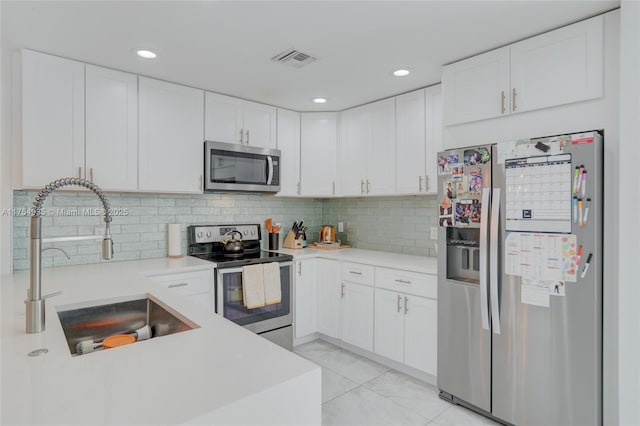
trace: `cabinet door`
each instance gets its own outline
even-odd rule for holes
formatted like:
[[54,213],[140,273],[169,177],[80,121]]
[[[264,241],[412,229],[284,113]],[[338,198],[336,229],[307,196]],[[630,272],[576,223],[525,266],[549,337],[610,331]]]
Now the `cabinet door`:
[[277,109],[271,106],[247,101],[243,101],[243,126],[245,133],[245,143],[252,146],[275,149],[277,144],[276,139],[277,134],[276,130],[277,122]]
[[443,117],[445,125],[450,125],[497,117],[510,112],[509,95],[510,86],[509,75],[509,47],[504,47],[444,67],[442,76],[443,98]]
[[58,178],[80,175],[84,178],[84,148],[85,138],[84,115],[85,111],[84,102],[85,94],[84,87],[84,64],[23,49],[22,54],[22,187],[40,188]]
[[425,186],[424,180],[425,162],[425,152],[426,132],[425,121],[427,117],[425,113],[425,89],[420,89],[396,97],[396,188],[398,194],[413,194],[424,192]]
[[374,288],[366,285],[358,284],[351,282],[343,282],[343,290],[344,294],[342,302],[341,323],[341,339],[346,342],[369,351],[373,351],[374,307]]
[[139,189],[144,191],[198,193],[202,193],[204,105],[203,91],[161,81],[140,77],[139,82],[139,155]]
[[341,282],[340,278],[341,272],[341,267],[340,262],[332,260],[322,259],[317,259],[317,331],[328,336],[335,338],[339,338],[340,311],[341,301]]
[[339,168],[338,191],[340,195],[363,195],[366,191],[365,185],[366,175],[366,111],[365,106],[351,109],[341,112],[341,135],[339,143]]
[[86,141],[85,145],[86,155],[86,175],[104,190],[136,190],[138,186],[138,91],[136,75],[107,69],[86,64]]
[[296,267],[295,302],[294,321],[295,337],[300,338],[316,332],[316,293],[317,259],[309,259],[307,260],[300,260],[295,262]]
[[367,135],[366,164],[367,172],[366,193],[372,195],[395,194],[396,173],[395,168],[396,162],[395,98],[390,98],[366,105],[367,117]]
[[300,113],[282,109],[278,109],[277,116],[277,149],[281,151],[280,166],[280,183],[281,189],[278,195],[283,195],[290,196],[299,194],[300,174]]
[[437,301],[431,299],[414,296],[406,296],[405,336],[404,362],[409,366],[428,373],[435,376],[437,373]]
[[398,293],[381,289],[375,289],[375,319],[374,323],[375,337],[374,339],[375,345],[374,349],[375,353],[399,362],[404,362],[404,342],[405,338],[404,327],[404,296]]
[[511,77],[512,97],[511,112],[522,112],[601,97],[603,93],[603,17],[599,16],[516,43],[511,46]]
[[243,101],[240,99],[209,92],[205,92],[205,120],[204,124],[205,128],[204,132],[205,140],[210,141],[230,143],[242,143],[244,136],[242,125],[243,117]]
[[205,308],[208,312],[215,313],[214,302],[213,280],[212,271],[201,271],[162,275],[148,277],[153,281],[183,296],[187,299]]
[[337,151],[337,126],[336,113],[301,113],[301,194],[308,196],[330,196],[335,195],[335,180],[337,169],[336,165]]
[[425,153],[426,157],[425,162],[425,177],[423,183],[423,192],[437,194],[438,190],[437,185],[437,153],[444,150],[442,135],[443,126],[442,121],[442,106],[441,85],[435,85],[425,89],[426,97],[426,144]]

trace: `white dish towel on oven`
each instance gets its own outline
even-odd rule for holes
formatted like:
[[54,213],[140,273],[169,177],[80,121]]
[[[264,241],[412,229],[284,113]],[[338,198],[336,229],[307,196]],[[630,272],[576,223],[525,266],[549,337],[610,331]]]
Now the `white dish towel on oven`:
[[248,309],[252,309],[265,306],[265,288],[263,276],[263,264],[244,266],[242,272],[242,279],[243,301],[244,306]]
[[280,303],[282,299],[280,272],[280,263],[272,262],[263,264],[263,271],[265,295],[265,304],[268,305]]

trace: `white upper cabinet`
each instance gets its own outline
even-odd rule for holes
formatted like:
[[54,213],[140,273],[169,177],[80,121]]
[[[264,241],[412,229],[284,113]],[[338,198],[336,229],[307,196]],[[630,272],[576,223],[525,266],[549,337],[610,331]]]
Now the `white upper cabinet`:
[[446,66],[443,70],[443,116],[445,125],[453,125],[539,109],[602,97],[604,84],[603,57],[604,53],[603,36],[603,16],[598,16],[587,20]]
[[292,196],[299,195],[300,189],[300,113],[283,109],[278,109],[277,114],[277,149],[281,151],[280,166],[280,181],[281,191],[276,195],[285,196]]
[[274,107],[214,93],[205,92],[205,139],[209,141],[232,143],[237,143],[259,147],[275,149],[277,144],[277,109]]
[[275,107],[248,101],[244,101],[243,106],[243,113],[244,121],[243,125],[245,133],[245,143],[248,145],[261,147],[275,149],[277,144],[276,140],[277,136],[277,110]]
[[509,81],[509,47],[504,47],[444,67],[442,76],[444,101],[443,102],[443,110],[444,124],[448,125],[474,121],[496,117],[509,113],[510,108],[509,99],[510,86]]
[[332,112],[314,112],[310,113],[301,113],[301,196],[330,196],[335,195],[335,184],[337,169],[336,165],[337,155],[337,114]]
[[189,193],[201,193],[202,189],[204,125],[204,91],[148,78],[139,77],[139,189],[143,191]]
[[137,75],[107,69],[86,64],[86,161],[85,174],[88,179],[93,181],[103,189],[116,190],[136,190],[138,186],[138,108]]
[[436,183],[437,177],[436,157],[438,152],[442,150],[442,120],[441,85],[436,85],[427,88],[414,91],[396,97],[396,194],[418,194],[437,193]]
[[84,105],[85,96],[84,85],[84,64],[78,62],[26,50],[22,50],[22,188],[40,188],[58,178],[73,176],[84,176],[85,110]]
[[341,133],[339,153],[339,165],[340,169],[339,190],[340,195],[379,195],[395,193],[395,157],[396,153],[395,138],[395,98],[391,98],[341,112]]
[[426,141],[425,89],[420,89],[396,97],[396,189],[399,194],[411,194],[423,192],[424,184]]
[[366,193],[370,195],[381,195],[394,194],[396,187],[395,177],[396,138],[395,129],[396,125],[395,106],[395,98],[390,98],[366,105],[367,117],[367,139],[366,160],[367,168]]
[[522,112],[601,97],[603,93],[603,17],[599,16],[533,38],[516,43],[511,46],[511,60],[512,112]]
[[205,140],[212,141],[230,143],[244,143],[244,135],[242,127],[243,119],[243,110],[242,105],[243,101],[240,99],[209,92],[205,92]]
[[341,116],[340,126],[341,134],[339,145],[339,195],[361,195],[366,193],[366,137],[367,130],[366,107],[364,106],[342,111]]
[[422,188],[424,193],[437,194],[438,190],[437,185],[437,153],[444,150],[443,137],[442,108],[442,95],[441,91],[442,87],[438,84],[425,89],[425,93],[426,107],[425,111],[426,115],[426,150],[425,179]]

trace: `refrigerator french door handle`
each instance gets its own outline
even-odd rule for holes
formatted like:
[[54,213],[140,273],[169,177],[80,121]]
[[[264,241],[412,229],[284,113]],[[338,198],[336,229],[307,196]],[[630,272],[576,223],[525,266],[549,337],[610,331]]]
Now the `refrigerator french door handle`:
[[[488,288],[488,275],[487,271],[488,265],[487,253],[489,248],[488,230],[489,224],[489,214],[488,209],[483,207],[481,211],[480,226],[480,255],[480,269],[479,273],[480,277],[480,293],[482,328],[489,331],[489,311]],[[482,206],[489,206],[491,194],[491,188],[483,188],[482,193]]]
[[491,306],[492,328],[494,334],[500,334],[500,313],[499,304],[498,281],[499,277],[498,262],[499,253],[498,248],[500,201],[500,188],[494,188],[491,205],[490,246],[490,294]]

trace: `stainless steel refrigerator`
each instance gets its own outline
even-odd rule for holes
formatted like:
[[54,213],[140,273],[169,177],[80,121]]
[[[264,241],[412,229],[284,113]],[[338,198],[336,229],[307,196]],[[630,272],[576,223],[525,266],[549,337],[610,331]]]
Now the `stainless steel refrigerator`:
[[441,398],[463,405],[508,424],[523,425],[602,425],[602,239],[603,137],[598,131],[575,134],[516,141],[444,151],[438,154],[439,192],[438,275],[438,364],[437,379]]

